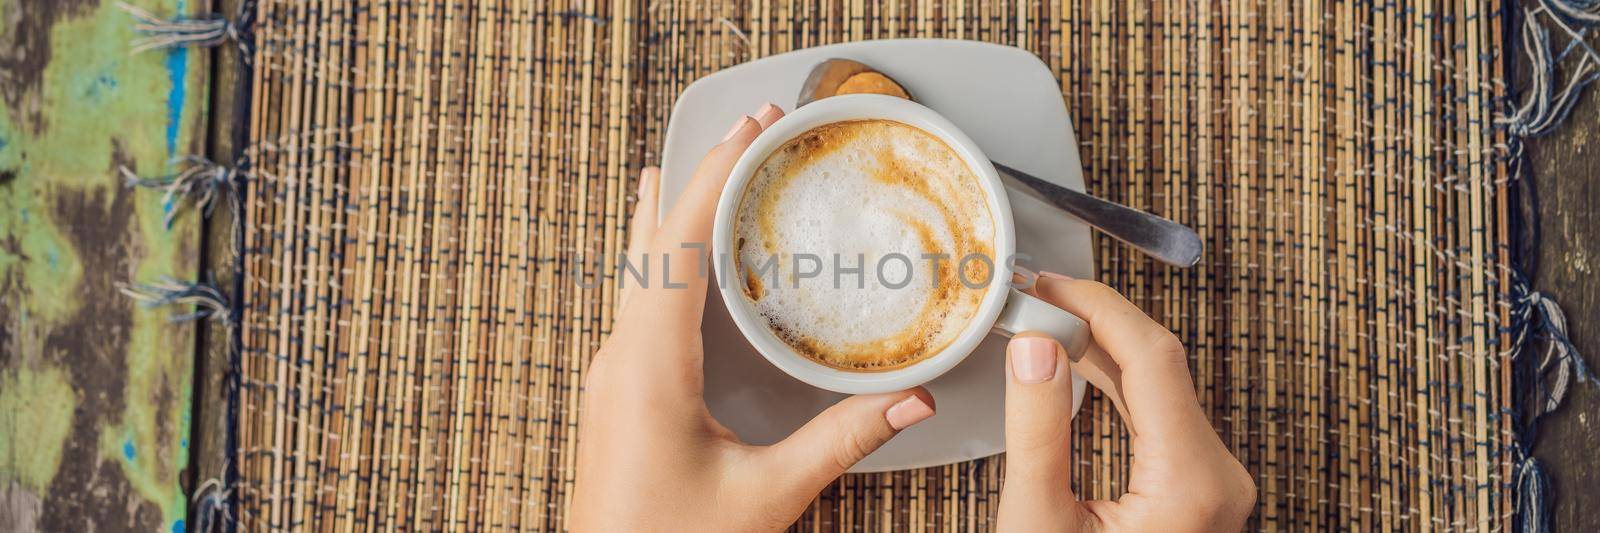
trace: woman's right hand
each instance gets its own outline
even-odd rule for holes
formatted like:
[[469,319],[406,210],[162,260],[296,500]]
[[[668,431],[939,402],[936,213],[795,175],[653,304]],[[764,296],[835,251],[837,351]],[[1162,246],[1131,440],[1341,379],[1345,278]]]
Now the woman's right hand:
[[1255,506],[1256,486],[1250,475],[1217,436],[1198,403],[1183,347],[1174,335],[1112,289],[1101,284],[1043,272],[1033,291],[1037,296],[1088,321],[1095,343],[1090,350],[1103,349],[1121,368],[1122,389],[1134,453],[1127,493],[1115,501],[1079,501],[1071,489],[1073,385],[1064,351],[1054,339],[1034,334],[1017,335],[1008,346],[1005,427],[1008,452],[998,518],[1001,531],[1158,531],[1164,533],[1196,531],[1239,531]]

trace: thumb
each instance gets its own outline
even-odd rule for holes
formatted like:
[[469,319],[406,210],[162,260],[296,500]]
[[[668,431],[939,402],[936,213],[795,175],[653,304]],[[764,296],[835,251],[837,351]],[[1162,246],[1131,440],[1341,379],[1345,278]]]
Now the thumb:
[[786,439],[772,446],[766,451],[768,471],[775,473],[770,479],[781,480],[785,490],[792,491],[794,496],[808,502],[829,484],[901,431],[934,415],[935,411],[933,397],[925,388],[917,388],[894,393],[853,396],[834,405],[818,415]]
[[[1073,402],[1073,384],[1064,351],[1055,340],[1037,333],[1027,332],[1012,338],[1007,349],[1007,378],[1005,405],[1005,434],[1007,450],[1000,513],[1003,522],[1008,518],[1028,517],[1030,523],[1069,523],[1080,509],[1072,492],[1070,471],[1072,430],[1070,421]],[[1015,524],[1002,524],[1002,530],[1014,530]]]

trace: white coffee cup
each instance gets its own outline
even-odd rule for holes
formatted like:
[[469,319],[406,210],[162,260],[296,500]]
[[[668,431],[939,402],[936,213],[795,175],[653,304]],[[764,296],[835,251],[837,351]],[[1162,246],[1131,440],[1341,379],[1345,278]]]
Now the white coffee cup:
[[1086,322],[1072,314],[1011,287],[1007,262],[1016,253],[1014,221],[1007,193],[992,164],[975,143],[948,120],[925,106],[895,97],[862,94],[837,96],[811,103],[786,115],[761,133],[736,163],[719,199],[713,231],[712,249],[719,255],[734,248],[734,223],[746,187],[767,157],[786,142],[816,127],[836,122],[856,120],[890,120],[913,126],[937,137],[959,154],[983,185],[993,220],[994,279],[990,282],[976,314],[955,340],[938,353],[905,367],[884,371],[849,371],[823,365],[795,351],[772,331],[736,280],[741,277],[725,270],[735,268],[730,260],[714,261],[720,280],[731,280],[719,285],[722,298],[737,327],[767,360],[793,377],[816,387],[846,394],[864,394],[897,391],[927,383],[955,367],[975,350],[982,339],[992,333],[1009,336],[1031,330],[1049,335],[1059,341],[1072,361],[1080,359],[1090,340]]

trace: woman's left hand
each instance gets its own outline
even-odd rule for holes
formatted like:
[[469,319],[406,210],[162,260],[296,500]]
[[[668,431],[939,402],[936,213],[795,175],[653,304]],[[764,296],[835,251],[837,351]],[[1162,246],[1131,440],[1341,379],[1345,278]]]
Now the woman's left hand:
[[711,416],[704,402],[701,324],[707,292],[710,238],[717,201],[734,163],[761,131],[784,114],[769,103],[753,116],[742,117],[722,141],[704,157],[674,210],[657,227],[658,169],[644,169],[628,253],[636,265],[647,259],[673,275],[671,286],[657,281],[624,290],[615,327],[588,366],[580,424],[576,489],[570,516],[573,528],[586,531],[697,530],[774,531],[791,525],[823,488],[902,430],[935,414],[933,398],[922,388],[886,394],[854,396],[832,406],[782,442],[769,446],[746,445]]

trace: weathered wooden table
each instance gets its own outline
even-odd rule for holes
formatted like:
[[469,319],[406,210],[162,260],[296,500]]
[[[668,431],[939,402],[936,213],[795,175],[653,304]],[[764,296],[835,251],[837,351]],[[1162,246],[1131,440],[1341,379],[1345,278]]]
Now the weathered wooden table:
[[[1595,142],[1600,133],[1600,96],[1590,90],[1573,111],[1568,122],[1553,134],[1527,143],[1533,178],[1522,186],[1523,195],[1536,197],[1531,208],[1537,219],[1536,239],[1522,255],[1536,264],[1525,264],[1537,290],[1552,296],[1561,304],[1569,320],[1569,336],[1591,369],[1600,369],[1600,274],[1600,186],[1600,145]],[[1542,419],[1533,454],[1543,463],[1556,497],[1554,523],[1559,531],[1600,531],[1600,515],[1586,505],[1600,486],[1600,420],[1600,388],[1580,384],[1570,389],[1564,406]]]
[[[117,169],[125,165],[146,176],[169,173],[173,156],[204,153],[211,50],[172,50],[130,55],[129,42],[137,37],[129,15],[112,2],[85,0],[0,0],[0,269],[0,531],[185,530],[190,459],[196,327],[168,322],[168,309],[142,309],[119,293],[119,283],[195,278],[201,263],[202,239],[200,218],[186,212],[167,228],[161,193],[125,189]],[[136,0],[131,3],[159,12],[199,12],[209,8],[200,0]]]

